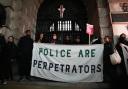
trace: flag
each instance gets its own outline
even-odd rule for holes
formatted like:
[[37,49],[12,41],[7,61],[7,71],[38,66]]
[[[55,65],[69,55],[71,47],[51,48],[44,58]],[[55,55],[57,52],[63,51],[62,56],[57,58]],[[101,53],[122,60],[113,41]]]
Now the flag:
[[121,44],[122,49],[124,58],[125,65],[127,74],[128,76],[128,46],[123,44]]
[[90,24],[87,24],[87,26],[86,33],[90,35],[93,35],[94,31],[94,26]]

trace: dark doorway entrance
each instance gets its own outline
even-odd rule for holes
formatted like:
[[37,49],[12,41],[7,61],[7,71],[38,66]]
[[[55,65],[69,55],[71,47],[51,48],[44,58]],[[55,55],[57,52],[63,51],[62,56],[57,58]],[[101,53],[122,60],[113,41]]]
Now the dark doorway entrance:
[[65,38],[67,38],[67,35],[70,40],[70,43],[68,44],[76,44],[76,41],[79,41],[80,44],[87,44],[88,42],[88,37],[86,33],[85,32],[86,28],[86,24],[88,20],[87,15],[86,9],[86,5],[80,0],[45,0],[40,6],[40,7],[38,11],[37,18],[36,30],[36,34],[40,33],[44,33],[46,38],[47,38],[47,42],[51,42],[51,38],[53,33],[57,34],[58,42],[58,44],[64,44],[65,42]]
[[6,12],[4,6],[3,7],[0,3],[0,26],[1,28],[3,24],[4,26],[6,22]]

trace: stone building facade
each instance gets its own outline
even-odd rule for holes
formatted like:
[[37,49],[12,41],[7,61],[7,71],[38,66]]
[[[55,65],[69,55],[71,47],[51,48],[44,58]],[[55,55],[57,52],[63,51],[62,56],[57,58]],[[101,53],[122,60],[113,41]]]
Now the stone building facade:
[[[4,28],[7,29],[2,32],[6,35],[6,37],[13,34],[16,39],[17,40],[22,36],[24,31],[27,29],[31,29],[32,31],[32,37],[34,38],[36,31],[36,27],[37,13],[40,6],[44,1],[45,0],[0,0],[0,4],[7,7],[5,9],[7,13],[6,23],[5,25],[10,28]],[[90,15],[89,23],[94,24],[92,25],[96,26],[96,34],[100,35],[103,39],[105,35],[113,36],[113,32],[111,24],[110,16],[109,11],[108,2],[107,0],[82,0],[85,5],[86,3],[87,7],[87,12],[89,17]],[[94,2],[95,1],[96,3],[97,11],[95,15],[95,12],[91,7],[91,3],[92,5]]]

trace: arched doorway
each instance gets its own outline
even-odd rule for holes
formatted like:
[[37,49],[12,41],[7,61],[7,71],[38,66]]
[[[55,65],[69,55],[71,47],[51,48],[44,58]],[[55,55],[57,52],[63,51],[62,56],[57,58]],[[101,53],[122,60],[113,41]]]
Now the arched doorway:
[[[85,32],[86,28],[86,24],[88,21],[89,14],[88,16],[87,14],[87,10],[85,2],[85,0],[83,4],[83,0],[45,0],[40,6],[37,15],[36,33],[45,33],[45,35],[47,38],[47,42],[50,42],[52,34],[55,33],[57,34],[58,38],[58,43],[63,45],[65,37],[68,35],[70,39],[71,39],[70,44],[74,44],[76,42],[74,42],[77,37],[79,37],[81,41],[80,44],[88,44],[88,37],[86,33]],[[91,21],[89,20],[90,23],[95,17],[92,15],[90,16],[93,16],[89,18],[91,18]],[[93,12],[94,11],[90,11],[91,13],[92,14]],[[97,21],[96,18],[94,22],[96,22]],[[87,0],[86,2],[91,2]],[[96,16],[98,16],[97,13]],[[95,0],[90,0],[93,1]],[[95,6],[94,8],[96,9]],[[95,14],[95,9],[94,12]],[[63,15],[62,17],[60,16]]]
[[0,26],[1,28],[4,24],[5,26],[6,20],[6,12],[4,6],[3,7],[0,3]]

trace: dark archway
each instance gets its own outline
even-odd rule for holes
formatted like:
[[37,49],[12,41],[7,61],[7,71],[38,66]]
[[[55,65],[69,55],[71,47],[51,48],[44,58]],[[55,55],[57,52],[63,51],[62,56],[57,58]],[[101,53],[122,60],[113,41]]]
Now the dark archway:
[[[59,42],[58,43],[62,44],[64,43],[64,39],[66,35],[69,35],[71,39],[71,44],[74,44],[74,39],[78,36],[79,36],[81,40],[81,44],[86,43],[88,43],[88,37],[86,33],[85,32],[87,20],[87,16],[86,7],[81,0],[45,0],[40,6],[39,10],[38,11],[37,18],[36,31],[37,35],[39,33],[45,33],[47,38],[48,42],[50,42],[51,36],[54,32],[55,33],[58,35],[59,39],[58,38]],[[63,19],[61,16],[60,18],[60,13],[58,9],[62,4],[65,9],[65,10],[63,14]]]
[[0,27],[6,24],[6,12],[4,6],[3,7],[0,3]]

